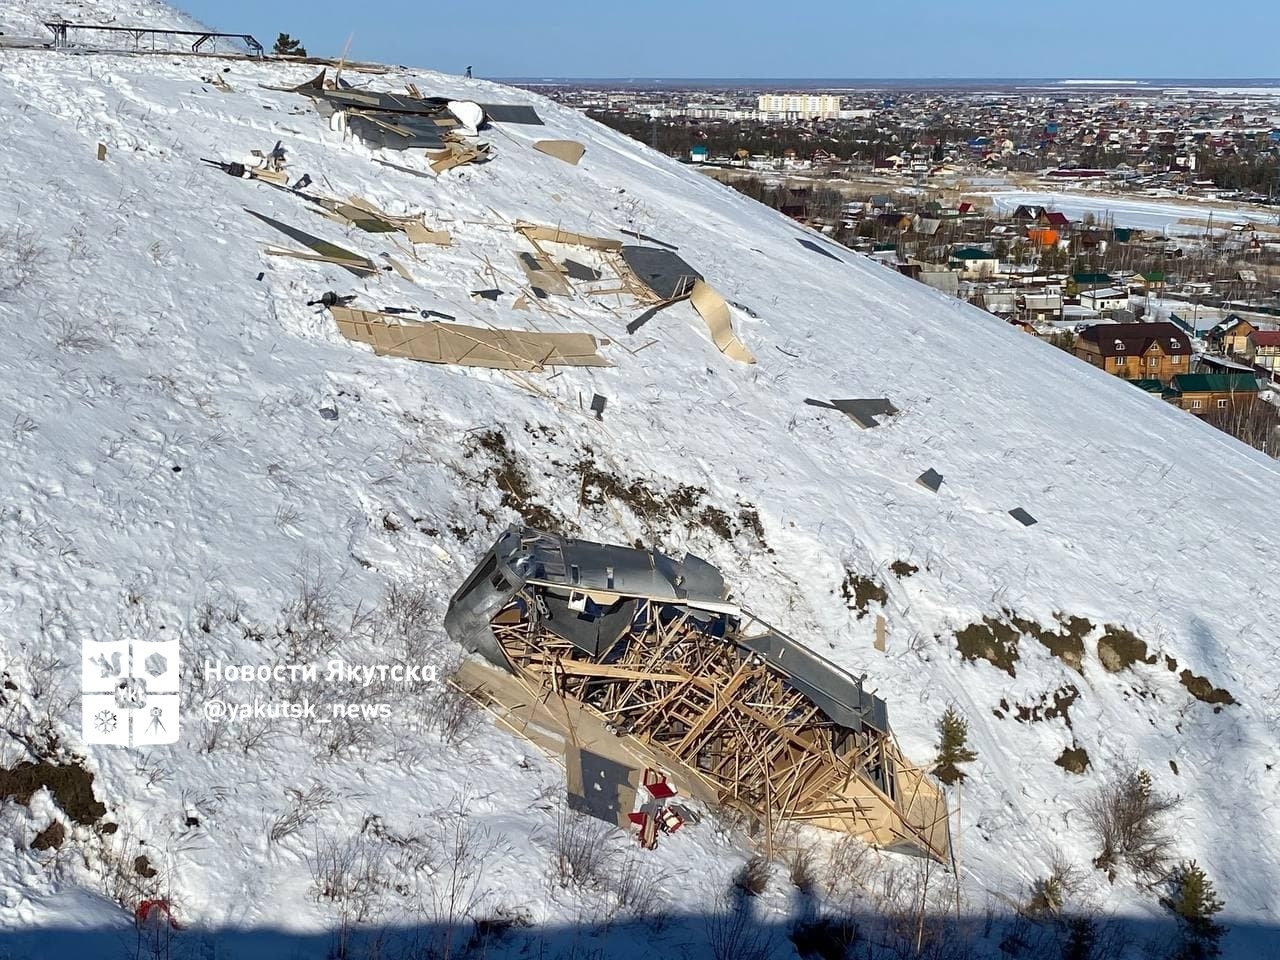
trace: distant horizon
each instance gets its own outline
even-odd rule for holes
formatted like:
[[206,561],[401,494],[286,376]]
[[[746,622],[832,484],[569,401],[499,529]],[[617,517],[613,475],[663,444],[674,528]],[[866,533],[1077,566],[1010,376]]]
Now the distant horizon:
[[475,4],[422,5],[408,0],[382,0],[375,13],[341,0],[314,0],[305,7],[248,0],[175,0],[183,9],[215,29],[253,33],[269,43],[281,30],[289,32],[312,52],[336,55],[351,42],[351,57],[422,66],[460,75],[471,64],[476,76],[531,79],[668,78],[721,82],[752,74],[774,80],[845,79],[851,74],[888,80],[963,80],[980,73],[1002,75],[974,80],[1030,77],[1053,63],[1076,78],[1157,78],[1173,63],[1215,80],[1254,80],[1232,76],[1248,65],[1273,62],[1272,40],[1280,30],[1280,6],[1249,0],[1219,0],[1210,12],[1190,0],[1115,2],[1111,0],[1077,0],[1069,13],[1023,0],[992,0],[974,11],[940,0],[909,4],[854,4],[820,0],[796,11],[759,0],[652,0],[641,9],[586,0],[564,0],[548,7],[506,0]]

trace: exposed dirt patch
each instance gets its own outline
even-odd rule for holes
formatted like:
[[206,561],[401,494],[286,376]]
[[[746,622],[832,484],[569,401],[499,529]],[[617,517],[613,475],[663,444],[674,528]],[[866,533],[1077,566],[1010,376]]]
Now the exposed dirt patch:
[[1157,660],[1156,654],[1149,654],[1146,644],[1129,630],[1119,626],[1109,624],[1104,627],[1104,633],[1097,643],[1097,652],[1104,669],[1111,673],[1118,673],[1137,663],[1155,664]]
[[1218,705],[1234,705],[1238,703],[1227,690],[1215,687],[1207,678],[1195,675],[1188,669],[1184,669],[1179,675],[1180,683],[1197,699],[1206,703]]
[[135,873],[142,877],[147,879],[154,878],[157,874],[156,869],[151,865],[148,857],[144,855],[136,857],[133,865]]
[[517,512],[526,524],[540,530],[557,531],[565,529],[568,525],[563,518],[538,500],[527,473],[518,460],[514,451],[501,431],[491,430],[469,435],[467,442],[467,459],[482,453],[492,462],[481,475],[501,492],[501,505]]
[[841,587],[841,593],[848,609],[857,611],[857,619],[862,620],[868,613],[868,607],[871,602],[877,602],[883,606],[887,600],[887,595],[882,585],[872,578],[863,576],[851,570],[846,570],[846,576]]
[[106,807],[93,797],[93,775],[77,763],[56,764],[48,761],[41,761],[37,763],[23,762],[9,769],[0,769],[0,799],[11,799],[28,806],[32,795],[42,787],[47,788],[60,809],[74,822],[90,826],[106,814]]
[[1019,658],[1019,648],[1020,630],[999,618],[985,617],[981,623],[972,624],[955,634],[957,647],[964,659],[969,661],[984,660],[1016,677],[1014,664]]
[[31,849],[38,850],[60,849],[66,837],[65,829],[61,822],[55,821],[36,835],[31,844]]
[[1047,721],[1061,717],[1069,729],[1072,725],[1069,712],[1071,707],[1079,698],[1080,692],[1073,684],[1067,684],[1049,694],[1043,695],[1038,702],[1030,705],[1015,704],[1015,717],[1020,722],[1027,723]]
[[1085,653],[1084,639],[1094,630],[1094,624],[1084,618],[1055,613],[1055,618],[1059,624],[1057,629],[1049,629],[1032,619],[1013,617],[1012,622],[1023,632],[1039,641],[1051,654],[1060,659],[1077,672],[1082,672],[1083,661]]
[[703,487],[684,484],[664,488],[648,479],[623,477],[601,466],[592,451],[587,450],[571,468],[580,478],[579,504],[588,507],[601,507],[611,504],[622,504],[642,523],[651,539],[662,540],[670,531],[673,520],[708,530],[729,543],[746,533],[768,549],[758,510],[754,505],[738,499],[733,508],[734,512],[706,501],[709,492]]
[[890,566],[890,571],[900,580],[911,576],[920,571],[918,567],[902,560],[895,560]]
[[1063,750],[1061,754],[1054,762],[1068,772],[1079,775],[1083,775],[1089,766],[1089,758],[1086,750],[1081,747],[1068,747]]

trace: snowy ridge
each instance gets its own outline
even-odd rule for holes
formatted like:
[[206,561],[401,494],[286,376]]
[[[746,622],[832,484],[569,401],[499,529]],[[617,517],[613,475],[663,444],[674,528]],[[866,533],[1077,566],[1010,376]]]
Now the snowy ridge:
[[[1164,915],[1149,891],[1094,871],[1080,807],[1102,773],[1131,756],[1184,801],[1176,816],[1177,853],[1205,865],[1227,902],[1228,924],[1280,923],[1275,604],[1280,538],[1273,526],[1276,462],[989,316],[836,247],[836,261],[801,246],[801,228],[666,158],[530,93],[423,71],[347,78],[383,90],[534,104],[547,125],[486,130],[496,159],[427,180],[389,169],[330,131],[305,98],[258,87],[303,82],[315,68],[162,56],[82,56],[7,49],[0,60],[0,110],[7,118],[0,231],[9,250],[39,248],[25,283],[7,256],[0,267],[0,324],[9,340],[0,357],[0,665],[22,685],[16,717],[40,713],[26,687],[41,649],[76,664],[82,641],[179,634],[189,661],[278,662],[285,647],[271,635],[302,579],[329,584],[341,617],[373,608],[391,583],[429,587],[431,649],[451,654],[437,622],[450,594],[508,519],[480,433],[499,430],[539,504],[589,538],[626,543],[640,537],[711,559],[751,610],[859,676],[885,700],[904,752],[927,763],[939,714],[953,703],[967,716],[978,760],[967,767],[961,830],[965,902],[978,914],[993,895],[1020,901],[1058,848],[1086,871],[1087,895],[1112,912],[1155,920]],[[309,732],[287,725],[248,750],[233,740],[206,751],[205,729],[189,695],[180,745],[142,751],[82,745],[73,701],[53,719],[63,746],[87,757],[98,797],[163,868],[167,894],[188,923],[317,933],[334,921],[310,893],[308,848],[320,833],[351,836],[371,814],[399,833],[425,830],[461,797],[469,819],[503,840],[483,877],[492,899],[550,925],[582,918],[592,901],[547,883],[548,840],[564,773],[532,746],[487,722],[459,744],[407,718],[330,757]],[[642,309],[612,297],[574,297],[562,317],[512,311],[518,218],[611,237],[628,228],[668,241],[733,303],[735,330],[760,361],[749,367],[722,358],[689,304],[674,305],[629,338],[624,327]],[[327,312],[304,305],[328,289],[358,295],[357,307],[428,306],[472,323],[597,332],[614,367],[521,377],[380,358],[342,338]],[[29,842],[58,812],[3,804],[0,926],[118,922],[98,871],[68,858],[54,870]],[[201,156],[235,161],[277,142],[325,194],[365,196],[391,212],[421,211],[454,236],[450,249],[420,248],[417,263],[379,237],[337,227],[291,196],[199,164]],[[764,541],[742,528],[729,540],[682,518],[648,524],[620,502],[580,504],[582,459],[627,481],[706,488],[706,506],[759,512]],[[705,821],[649,854],[680,910],[710,909],[748,852],[738,836]],[[1057,612],[1095,623],[1080,673],[1026,636],[1014,672],[961,658],[954,633],[1006,609],[1050,627]],[[257,241],[285,244],[240,208],[249,207],[375,258],[389,251],[408,265],[417,286],[391,274],[359,282],[337,267],[264,257]],[[1108,674],[1093,646],[1105,623],[1141,637],[1156,661]],[[267,829],[288,807],[287,788],[334,791],[308,827],[273,844]],[[901,412],[872,431],[803,400],[883,396]],[[847,570],[877,580],[888,596],[859,620],[840,593]],[[1069,718],[1020,723],[1013,707],[1039,704],[1070,683],[1080,691]],[[546,136],[584,141],[584,161],[574,168],[530,148]],[[1216,709],[1178,682],[1186,668],[1239,702]],[[1075,776],[1053,763],[1072,744],[1088,749],[1089,771]],[[376,660],[377,641],[354,629],[344,656]],[[0,768],[30,757],[13,737],[4,738]],[[930,466],[946,478],[936,496],[913,482]],[[888,618],[888,653],[872,650],[872,622]],[[495,284],[508,292],[496,305],[467,295]],[[228,94],[198,80],[227,65]],[[609,399],[601,422],[583,408],[595,392]],[[1006,512],[1021,505],[1040,521],[1025,529]],[[888,569],[897,560],[920,568],[901,580]],[[773,890],[766,909],[785,912],[786,893]]]

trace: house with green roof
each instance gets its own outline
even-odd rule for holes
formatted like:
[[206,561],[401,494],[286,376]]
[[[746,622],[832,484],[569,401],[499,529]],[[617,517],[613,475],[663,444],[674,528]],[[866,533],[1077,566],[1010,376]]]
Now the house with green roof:
[[999,273],[1000,267],[1000,260],[994,253],[978,248],[971,247],[953,251],[949,258],[949,266],[960,271],[961,276],[968,278],[985,277],[992,277]]
[[1204,415],[1217,411],[1248,407],[1256,402],[1259,390],[1256,376],[1248,373],[1193,373],[1174,376],[1170,384],[1170,399],[1183,409],[1198,415]]

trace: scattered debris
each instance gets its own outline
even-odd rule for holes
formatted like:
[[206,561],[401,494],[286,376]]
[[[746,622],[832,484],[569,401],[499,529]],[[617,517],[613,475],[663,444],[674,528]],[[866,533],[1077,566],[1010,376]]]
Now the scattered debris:
[[592,282],[602,279],[602,272],[573,260],[565,259],[562,265],[564,272],[572,279],[584,282]]
[[1039,522],[1023,508],[1019,507],[1009,511],[1009,515],[1020,522],[1023,525],[1028,527]]
[[653,244],[671,251],[679,250],[678,246],[642,233],[624,229],[619,232],[626,236],[629,236],[644,242]]
[[100,161],[105,161],[107,156],[107,147],[104,143],[100,142],[97,145],[97,159]]
[[931,468],[928,469],[918,477],[916,482],[927,489],[935,493],[939,490],[943,480],[943,476]]
[[649,295],[651,299],[663,303],[673,302],[690,295],[695,283],[704,278],[680,257],[664,249],[629,245],[619,245],[623,262],[634,278]]
[[546,226],[523,221],[516,221],[513,228],[536,245],[538,241],[544,241],[588,248],[603,251],[617,251],[623,248],[621,241],[562,230],[556,227]]
[[836,255],[822,246],[806,238],[796,237],[797,241],[803,246],[810,250],[823,256],[839,262],[844,262],[841,257]]
[[698,280],[694,283],[690,296],[690,301],[707,326],[713,341],[722,354],[740,362],[748,364],[756,363],[755,357],[733,330],[728,305],[720,294],[702,280]]
[[[593,753],[638,756],[651,768],[637,791],[675,816],[644,809],[654,830],[678,829],[684,817],[670,805],[677,793],[662,769],[678,776],[682,793],[730,807],[759,821],[799,820],[947,862],[950,852],[947,805],[937,786],[901,753],[890,731],[886,704],[863,687],[862,682],[730,601],[722,572],[692,553],[678,559],[656,551],[572,539],[517,525],[502,534],[452,597],[443,624],[452,639],[498,668],[492,698],[497,716],[532,740],[544,736],[541,716],[558,716],[574,743],[589,739]],[[520,704],[547,705],[545,713],[504,701],[503,685]],[[597,732],[606,721],[619,735],[608,737]],[[787,764],[776,762],[779,749],[791,752]],[[693,683],[700,696],[681,696]]]
[[601,420],[602,416],[607,404],[607,399],[603,396],[599,394],[594,394],[590,404],[590,409],[596,416],[596,420]]
[[474,298],[478,298],[494,302],[496,302],[503,293],[501,289],[492,288],[472,291],[470,295]]
[[384,314],[333,305],[330,310],[341,332],[347,339],[372,345],[376,354],[418,360],[422,362],[537,372],[548,366],[611,366],[610,362],[598,354],[595,336],[579,333],[548,333],[484,328],[434,322],[406,325]]
[[383,233],[402,232],[411,243],[450,246],[453,240],[448,232],[432,230],[426,226],[423,215],[403,216],[389,214],[364,198],[352,196],[346,202],[320,197],[307,198],[320,205],[329,218],[371,233]]
[[532,144],[535,150],[561,160],[571,165],[577,165],[585,152],[585,146],[579,142],[567,140],[541,140]]
[[487,120],[493,122],[526,125],[543,125],[543,122],[532,106],[523,105],[496,104],[482,104]]
[[248,213],[314,251],[317,257],[309,257],[289,251],[266,250],[269,254],[276,255],[294,256],[303,259],[316,259],[341,265],[350,272],[359,276],[364,276],[378,273],[378,268],[371,260],[346,249],[249,209],[245,208]]
[[895,416],[900,411],[886,398],[864,398],[862,399],[836,399],[825,401],[806,399],[805,404],[812,406],[840,411],[852,419],[865,429],[869,429],[881,426],[877,418]]
[[488,162],[491,158],[491,149],[488,144],[471,145],[450,141],[439,150],[428,150],[431,169],[438,175],[463,164]]
[[544,294],[572,297],[574,292],[565,277],[563,269],[550,257],[544,253],[535,253],[521,252],[516,255],[517,262],[524,273],[530,286],[536,293],[540,291]]

